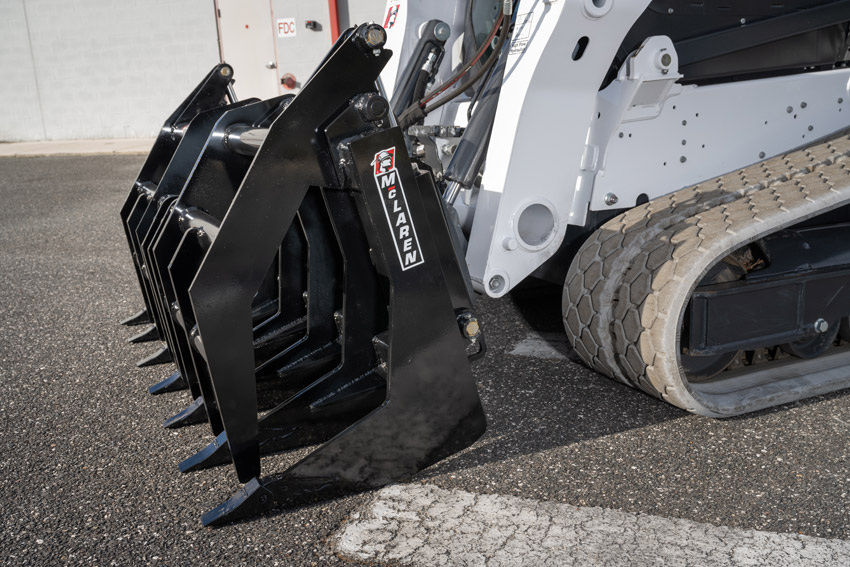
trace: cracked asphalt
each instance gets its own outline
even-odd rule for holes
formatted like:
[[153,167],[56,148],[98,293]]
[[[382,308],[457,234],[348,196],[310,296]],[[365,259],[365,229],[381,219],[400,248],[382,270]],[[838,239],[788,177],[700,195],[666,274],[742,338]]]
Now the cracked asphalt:
[[850,542],[715,526],[679,519],[670,519],[644,514],[631,514],[610,509],[583,507],[498,495],[481,495],[458,490],[447,490],[425,485],[394,485],[379,491],[365,511],[356,513],[352,519],[333,539],[333,543],[344,555],[363,560],[376,559],[401,565],[515,567],[555,567],[563,565],[596,565],[634,567],[657,565],[674,565],[684,567],[735,567],[768,565],[772,567],[797,567],[804,565],[823,567],[845,567],[850,561]]
[[[145,389],[171,373],[168,365],[138,370],[133,363],[154,350],[154,345],[129,345],[125,341],[136,331],[116,323],[142,306],[118,217],[119,209],[142,162],[143,156],[0,158],[0,443],[0,510],[4,550],[0,563],[8,565],[349,565],[359,560],[338,558],[329,540],[372,502],[375,494],[363,494],[217,529],[201,528],[199,517],[239,487],[233,471],[224,467],[181,476],[176,463],[207,444],[211,433],[202,425],[169,432],[160,423],[189,404],[186,392],[150,397]],[[850,396],[837,393],[733,419],[712,420],[688,414],[596,374],[576,362],[560,337],[560,291],[545,288],[523,291],[501,301],[482,300],[480,308],[490,352],[474,369],[489,421],[488,433],[471,448],[419,474],[412,482],[443,490],[506,496],[580,507],[595,507],[727,527],[850,541],[848,516]],[[265,471],[280,471],[304,452],[263,459]],[[561,356],[515,354],[523,341],[546,346]]]

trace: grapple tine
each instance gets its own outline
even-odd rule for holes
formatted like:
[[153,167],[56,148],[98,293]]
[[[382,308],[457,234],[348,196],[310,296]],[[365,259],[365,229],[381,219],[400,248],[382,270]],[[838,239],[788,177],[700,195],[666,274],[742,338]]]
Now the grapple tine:
[[171,374],[167,378],[148,388],[148,392],[152,395],[174,392],[188,389],[188,385],[180,372],[176,371]]
[[173,362],[173,355],[167,346],[165,346],[152,353],[146,357],[136,362],[136,366],[140,368]]
[[178,467],[181,472],[186,473],[207,468],[218,465],[227,464],[231,462],[231,457],[225,433],[221,432],[212,442],[199,452],[179,463]]
[[202,242],[203,236],[196,230],[188,230],[184,234],[171,262],[168,267],[169,279],[171,287],[175,294],[177,307],[174,311],[175,321],[190,347],[187,353],[187,357],[182,363],[187,367],[192,382],[200,395],[195,397],[204,399],[210,428],[215,436],[224,429],[207,374],[206,365],[201,353],[195,348],[193,332],[194,326],[194,316],[188,296],[188,288],[197,269],[198,263],[206,248]]
[[128,343],[135,344],[157,341],[162,338],[159,331],[155,325],[152,325],[128,339]]
[[[233,71],[229,65],[223,63],[213,67],[206,76],[164,123],[150,152],[121,210],[120,215],[131,250],[134,255],[134,266],[141,287],[142,277],[139,264],[135,259],[135,250],[132,245],[130,229],[128,219],[139,198],[139,191],[142,186],[159,184],[182,138],[182,127],[190,122],[198,113],[219,106],[224,103],[228,87],[232,81]],[[121,322],[125,325],[136,325],[154,322],[150,312],[151,306],[149,299],[143,290],[146,308],[135,315]]]
[[[290,97],[280,97],[269,101],[246,100],[230,106],[222,112],[184,183],[173,205],[159,221],[156,235],[150,239],[146,247],[152,282],[158,290],[163,305],[169,309],[166,324],[180,352],[177,363],[196,400],[190,408],[166,421],[171,427],[199,422],[198,416],[206,416],[214,435],[222,431],[222,425],[206,371],[205,361],[194,345],[194,317],[187,290],[218,227],[219,222],[214,215],[223,216],[251,162],[251,158],[234,154],[222,145],[222,135],[234,124],[241,124],[246,121],[261,123],[269,114],[279,112],[280,103]],[[276,302],[276,291],[271,290],[260,300],[270,304]],[[203,400],[205,412],[192,411],[198,400]],[[277,272],[272,270],[267,278],[276,281]]]
[[135,314],[128,317],[120,321],[120,324],[126,326],[137,326],[153,322],[149,312],[148,312],[147,308],[141,310]]
[[165,428],[174,429],[182,427],[206,422],[208,419],[203,398],[199,397],[194,399],[187,409],[185,409],[164,421],[162,426]]
[[[306,144],[303,140],[316,140],[316,129],[346,106],[352,94],[373,91],[379,73],[390,56],[387,52],[364,49],[351,38],[341,44],[269,130],[267,136],[229,209],[216,238],[209,249],[190,289],[190,294],[211,378],[237,475],[244,482],[260,473],[260,460],[257,416],[258,408],[250,310],[251,300],[305,197],[309,188],[338,183],[333,169],[321,166],[330,156],[317,156],[314,144]],[[267,212],[258,215],[258,208]]]
[[[297,220],[305,237],[307,252],[307,311],[305,332],[299,340],[264,360],[255,353],[257,371],[263,373],[271,370],[279,376],[287,374],[291,382],[297,378],[292,375],[296,368],[330,360],[334,366],[339,357],[338,328],[333,317],[342,304],[340,285],[342,274],[341,260],[336,252],[330,222],[321,205],[321,196],[314,191],[308,191],[299,210]],[[260,341],[261,353],[264,345]],[[255,350],[259,343],[255,340]]]
[[[378,283],[370,262],[367,244],[351,197],[341,192],[323,192],[324,200],[317,189],[312,189],[305,197],[299,216],[310,232],[324,235],[321,239],[325,250],[331,235],[342,254],[347,272],[359,274],[357,279],[327,272],[325,268],[310,276],[310,281],[322,287],[310,287],[311,313],[333,312],[337,315],[333,323],[344,330],[340,336],[342,358],[340,363],[324,364],[313,357],[305,361],[304,357],[286,364],[301,371],[304,377],[320,377],[303,390],[265,414],[258,422],[261,455],[328,440],[382,403],[385,397],[386,383],[372,342],[374,337],[386,328],[386,313],[380,306]],[[181,471],[187,472],[227,463],[231,457],[224,434],[197,454],[185,460],[180,466]],[[318,294],[327,291],[327,281],[344,281],[344,304],[337,312],[333,293],[326,299],[331,301],[323,309]],[[318,260],[317,270],[328,267],[327,259],[315,254],[311,247],[311,263]],[[325,342],[336,347],[335,352],[340,353],[340,345],[324,338],[316,343],[321,352]],[[290,386],[301,382],[288,371],[286,384]],[[286,366],[278,372],[287,373]]]
[[[213,129],[228,107],[220,106],[198,113],[189,124],[167,168],[156,187],[142,197],[147,201],[143,214],[134,216],[128,223],[131,245],[139,262],[143,289],[147,289],[147,294],[157,327],[162,333],[170,353],[170,359],[160,359],[167,362],[184,360],[183,350],[187,346],[180,343],[172,321],[171,306],[158,279],[158,268],[151,253],[151,246],[168,224],[164,222],[192,174]],[[178,368],[185,372],[184,368],[178,363]],[[236,105],[247,104],[243,102]]]

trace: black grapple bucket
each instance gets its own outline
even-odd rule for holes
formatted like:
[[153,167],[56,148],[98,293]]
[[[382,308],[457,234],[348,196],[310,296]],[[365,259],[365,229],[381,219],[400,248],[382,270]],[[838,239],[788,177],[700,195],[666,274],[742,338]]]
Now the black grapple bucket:
[[[192,399],[187,409],[166,421],[166,427],[208,422],[213,436],[208,446],[179,465],[184,472],[231,462],[243,486],[231,498],[204,516],[204,524],[221,524],[276,508],[296,506],[401,480],[473,443],[485,430],[485,419],[470,370],[468,350],[478,335],[467,284],[446,223],[442,202],[429,173],[419,173],[408,156],[405,140],[378,85],[379,74],[392,53],[383,49],[384,31],[373,23],[346,32],[298,96],[236,102],[227,94],[233,71],[225,64],[217,66],[166,123],[121,212],[146,308],[125,324],[152,324],[132,341],[163,340],[164,347],[138,364],[176,362],[177,370],[151,393],[189,389]],[[261,455],[322,444],[290,469],[261,476]]]

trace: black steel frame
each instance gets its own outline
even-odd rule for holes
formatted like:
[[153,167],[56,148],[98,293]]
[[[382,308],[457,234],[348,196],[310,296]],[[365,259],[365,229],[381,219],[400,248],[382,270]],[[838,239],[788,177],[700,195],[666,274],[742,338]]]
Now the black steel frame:
[[[415,174],[400,130],[390,124],[391,117],[365,112],[358,100],[376,100],[378,75],[391,54],[373,41],[379,26],[369,25],[345,33],[298,97],[226,104],[222,97],[196,112],[177,138],[172,135],[189,111],[177,111],[170,119],[169,152],[153,152],[145,167],[160,158],[156,176],[143,171],[121,213],[146,305],[156,335],[167,342],[163,352],[175,360],[179,370],[153,390],[190,389],[191,406],[165,423],[167,427],[207,420],[216,439],[209,446],[180,465],[184,472],[231,461],[244,488],[204,517],[204,524],[221,524],[276,507],[287,507],[401,480],[476,441],[486,426],[457,317],[472,311],[472,300],[451,240],[441,199],[428,174]],[[414,219],[424,263],[402,267],[372,169],[376,154],[389,147],[395,150],[395,162],[409,217]],[[325,444],[282,474],[261,478],[260,455],[318,443]],[[230,131],[245,127],[269,129],[255,157],[227,144]],[[260,388],[289,395],[260,416]]]

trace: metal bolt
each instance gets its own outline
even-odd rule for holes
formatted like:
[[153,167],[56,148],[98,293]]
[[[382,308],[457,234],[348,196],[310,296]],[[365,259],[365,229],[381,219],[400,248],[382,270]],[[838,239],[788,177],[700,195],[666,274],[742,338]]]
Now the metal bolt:
[[661,62],[664,67],[668,67],[671,65],[672,61],[672,56],[668,53],[664,53],[661,57]]
[[231,76],[233,71],[231,67],[227,66],[223,66],[220,70],[220,74],[224,77],[229,77]]
[[451,28],[446,22],[441,22],[436,24],[434,28],[434,35],[438,40],[443,41],[447,41],[451,33]]
[[364,38],[368,47],[375,49],[381,48],[385,43],[387,38],[386,33],[382,27],[373,23],[367,27],[364,34]]
[[459,315],[457,319],[462,333],[465,338],[471,340],[477,339],[481,334],[480,324],[474,314],[468,311],[465,311]]
[[741,24],[744,25],[746,24],[746,18],[741,18],[740,21]]
[[492,277],[489,281],[488,285],[490,290],[494,292],[497,292],[504,288],[505,282],[504,278],[498,275]]
[[517,240],[511,237],[506,237],[503,241],[503,246],[505,250],[509,251],[513,251],[518,248],[518,244]]
[[819,333],[825,333],[829,329],[829,325],[827,321],[822,318],[820,318],[815,321],[814,326],[815,330]]
[[425,154],[425,145],[421,143],[415,143],[412,148],[412,152],[414,156],[419,157],[424,156]]
[[618,202],[618,198],[616,194],[611,193],[607,193],[604,197],[604,201],[606,205],[611,206],[616,205]]
[[457,149],[457,144],[444,144],[441,148],[442,153],[446,156],[450,156],[454,155],[454,154]]
[[369,93],[358,96],[354,105],[364,120],[371,122],[378,122],[384,119],[389,114],[389,104],[383,97],[376,93]]

